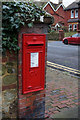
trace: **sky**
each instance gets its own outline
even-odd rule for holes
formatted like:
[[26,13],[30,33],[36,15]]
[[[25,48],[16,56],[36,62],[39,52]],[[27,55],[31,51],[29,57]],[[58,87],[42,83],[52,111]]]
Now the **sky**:
[[[66,7],[70,4],[76,0],[63,0],[63,5]],[[58,0],[50,0],[54,3],[58,3]]]
[[[80,0],[61,0],[63,1],[63,5],[66,7],[75,1],[80,1]],[[52,1],[54,3],[58,3],[59,0],[49,0]],[[34,0],[37,1],[49,1],[47,0]]]

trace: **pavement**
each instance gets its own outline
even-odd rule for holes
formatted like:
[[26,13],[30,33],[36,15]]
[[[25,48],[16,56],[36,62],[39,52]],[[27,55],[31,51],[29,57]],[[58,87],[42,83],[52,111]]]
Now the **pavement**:
[[[65,72],[55,69],[48,67],[47,66],[46,77],[46,88],[45,105],[45,119],[48,120],[55,120],[57,118],[61,118],[61,119],[62,120],[62,118],[74,118],[78,118],[78,84],[79,78],[77,78],[77,77],[70,74],[68,73],[70,72]],[[3,110],[8,112],[9,111],[9,114],[6,114],[9,118],[10,117],[12,116],[14,119],[14,116],[17,116],[16,107],[15,108],[16,104],[14,103],[13,105],[13,102],[16,98],[17,93],[15,89],[13,89],[9,90],[3,91],[3,96],[4,94],[3,101]],[[10,112],[9,109],[9,107],[10,108]],[[14,106],[13,108],[12,105]],[[12,104],[10,104],[11,102]],[[5,117],[5,113],[4,116]],[[11,109],[12,108],[14,109]]]
[[74,76],[68,72],[64,72],[57,69],[52,69],[54,68],[47,67],[46,80],[46,90],[45,105],[45,118],[48,120],[48,119],[51,120],[52,117],[55,120],[55,118],[79,118],[78,103],[78,82],[80,78],[78,78],[75,76]]

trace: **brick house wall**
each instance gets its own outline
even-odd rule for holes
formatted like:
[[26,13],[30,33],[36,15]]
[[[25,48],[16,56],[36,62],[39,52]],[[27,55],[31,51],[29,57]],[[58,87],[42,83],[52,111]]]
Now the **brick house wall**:
[[64,19],[65,17],[64,18],[65,14],[63,7],[61,5],[57,11],[54,11],[50,5],[49,3],[44,9],[45,11],[51,14],[54,18],[54,24],[52,25],[55,25],[60,22],[63,23],[66,21]]
[[[67,20],[68,21],[71,15],[70,11],[65,11],[65,26],[68,26]],[[67,17],[66,18],[66,16],[67,16]]]
[[[80,29],[80,6],[78,4],[80,3],[77,3],[76,1],[74,2],[64,9],[65,13],[65,26],[67,26],[69,30],[69,26],[72,26],[72,31],[76,30],[74,29],[76,24],[77,28],[76,31]],[[75,11],[78,10],[78,17],[75,17]],[[71,17],[71,13],[72,9],[74,11],[73,16],[74,17]],[[66,18],[66,16],[67,16],[67,17]]]
[[[77,4],[76,1],[74,5],[74,2],[68,6],[71,6],[71,8],[65,8],[65,10],[62,4],[59,6],[59,4],[56,4],[50,2],[50,4],[46,4],[46,7],[44,7],[44,10],[51,14],[54,18],[54,22],[53,26],[57,25],[57,23],[58,23],[62,24],[60,25],[66,27],[68,29],[71,24],[72,26],[72,31],[74,29],[74,25],[77,25],[77,30],[80,29],[80,4],[79,2],[77,6]],[[73,21],[72,23],[67,21],[70,19],[73,19],[71,20],[75,19],[75,10],[78,9],[78,17],[79,21]],[[74,10],[74,18],[71,18],[71,10]],[[57,7],[55,9],[55,4]],[[78,6],[79,4],[79,8]]]
[[80,20],[80,7],[78,10],[78,17]]
[[64,24],[65,20],[65,13],[62,6],[55,12],[59,15],[55,15],[55,24],[59,23],[60,22]]
[[[80,20],[80,9],[78,9],[78,16]],[[78,29],[80,30],[80,22],[78,25]]]
[[[65,25],[69,28],[70,23],[72,26],[72,30],[73,32],[73,28],[74,24],[77,24],[77,29],[78,31],[78,26],[79,22],[71,22],[71,23],[67,21],[70,19],[72,20],[75,19],[75,11],[74,14],[74,18],[71,18],[71,10],[67,10],[69,11],[64,11],[66,12],[65,17]],[[78,16],[80,13],[79,12],[80,10],[78,10]],[[74,11],[76,10],[75,8]],[[79,20],[79,15],[78,18]],[[66,16],[67,16],[67,17],[66,18]]]
[[80,9],[78,9],[78,17],[80,20]]
[[48,4],[45,8],[44,10],[52,15],[54,14],[54,12],[50,5]]
[[[80,3],[77,5],[79,6],[78,13],[78,17],[80,20]],[[80,31],[80,23],[79,21],[78,28]]]

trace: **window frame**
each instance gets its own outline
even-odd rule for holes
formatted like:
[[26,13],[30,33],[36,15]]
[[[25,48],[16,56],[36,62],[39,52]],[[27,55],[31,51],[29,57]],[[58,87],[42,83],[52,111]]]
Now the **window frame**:
[[[77,24],[74,24],[73,27],[73,31],[77,31]],[[75,26],[76,26],[76,27],[75,28]]]
[[[72,24],[69,24],[69,31],[72,31]],[[71,27],[70,28],[70,26],[71,26]]]
[[[74,18],[74,10],[71,10],[71,18]],[[72,14],[72,12],[73,12],[73,13]]]
[[[75,18],[78,18],[78,9],[75,9]],[[77,11],[77,12],[76,13],[76,11]]]

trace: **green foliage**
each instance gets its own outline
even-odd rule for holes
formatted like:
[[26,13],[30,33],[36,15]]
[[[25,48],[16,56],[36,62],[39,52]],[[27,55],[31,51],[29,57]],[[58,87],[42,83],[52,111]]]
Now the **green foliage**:
[[52,40],[57,41],[59,40],[59,33],[55,31],[54,31],[52,32],[51,32],[47,34],[48,40]]
[[43,11],[42,10],[41,6],[40,8],[38,7],[34,4],[30,2],[25,3],[23,2],[24,3],[20,2],[3,2],[2,9],[2,26],[3,30],[2,34],[2,38],[3,42],[2,40],[3,51],[6,51],[7,48],[10,52],[12,50],[16,52],[18,52],[16,51],[20,49],[19,48],[17,44],[18,40],[17,41],[18,33],[19,31],[21,26],[24,25],[25,25],[26,21],[28,25],[28,27],[32,27],[33,26],[33,22],[35,21],[39,21],[41,15],[42,16],[46,13]]
[[78,33],[74,31],[69,31],[71,32],[65,32],[65,37],[66,37],[73,36],[71,35]]
[[62,29],[64,32],[68,32],[68,27],[66,26],[62,26]]

